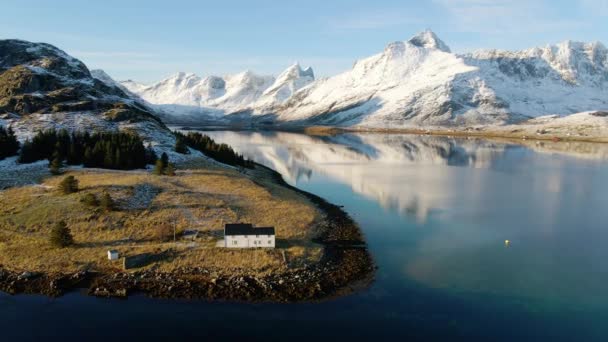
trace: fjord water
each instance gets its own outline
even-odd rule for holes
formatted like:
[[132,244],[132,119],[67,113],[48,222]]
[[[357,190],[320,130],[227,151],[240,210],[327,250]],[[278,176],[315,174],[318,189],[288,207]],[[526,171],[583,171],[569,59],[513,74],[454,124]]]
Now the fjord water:
[[[528,142],[524,145],[489,140],[391,134],[343,134],[332,136],[313,136],[295,133],[212,131],[206,133],[219,142],[228,143],[245,156],[280,172],[287,182],[342,206],[361,226],[378,269],[374,283],[368,289],[346,297],[321,303],[295,304],[249,304],[154,300],[137,296],[124,300],[105,300],[73,294],[57,299],[34,296],[0,296],[0,323],[9,336],[40,335],[71,336],[89,334],[99,337],[186,337],[203,335],[221,337],[254,336],[270,340],[295,338],[382,338],[399,336],[504,339],[522,338],[604,340],[608,337],[608,146],[599,144],[538,142]],[[35,321],[36,332],[26,328]]]

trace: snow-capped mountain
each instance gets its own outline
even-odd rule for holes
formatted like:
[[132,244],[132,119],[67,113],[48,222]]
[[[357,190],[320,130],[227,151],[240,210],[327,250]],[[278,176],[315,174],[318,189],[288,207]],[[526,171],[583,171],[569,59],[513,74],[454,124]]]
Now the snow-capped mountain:
[[102,71],[95,71],[91,73],[84,63],[51,45],[43,43],[34,43],[18,40],[0,40],[0,126],[12,126],[20,140],[24,140],[34,135],[37,131],[50,128],[76,130],[128,130],[135,131],[145,140],[160,148],[171,149],[175,141],[173,134],[168,129],[143,102],[125,90]]
[[228,96],[230,87],[226,78],[215,78],[213,83],[192,75],[178,74],[179,83],[173,77],[146,88],[128,81],[121,84],[146,100],[163,108],[168,105],[181,105],[171,111],[172,119],[179,121],[183,114],[197,112],[196,120],[230,118],[241,121],[302,125],[322,124],[326,125],[395,128],[438,126],[493,125],[520,122],[527,119],[550,114],[567,115],[580,112],[608,109],[608,50],[600,43],[568,42],[520,51],[483,50],[465,54],[456,54],[431,31],[425,31],[408,40],[391,43],[379,54],[357,61],[351,70],[333,77],[315,80],[311,69],[302,70],[296,63],[275,80],[270,77],[256,82],[235,81],[232,86],[255,83],[255,85],[241,86],[237,96]]
[[222,117],[223,115],[246,110],[261,97],[265,92],[275,84],[275,78],[271,76],[260,76],[248,70],[239,74],[221,77],[213,76],[202,78],[194,74],[181,72],[171,76],[157,83],[147,86],[131,81],[121,82],[122,85],[148,102],[170,121],[174,117],[179,117],[191,120]]
[[279,121],[304,121],[335,125],[385,127],[432,126],[438,125],[501,124],[548,114],[569,114],[591,110],[608,109],[608,59],[605,47],[599,43],[588,44],[567,42],[558,45],[516,52],[490,50],[463,55],[454,54],[433,32],[426,31],[407,41],[391,43],[382,53],[357,62],[351,71],[320,81],[296,94],[277,113]]
[[276,80],[269,88],[265,90],[261,97],[252,105],[252,108],[259,112],[272,112],[276,107],[281,105],[291,98],[293,94],[302,88],[314,82],[314,72],[311,67],[304,69],[297,62],[291,66],[278,76]]

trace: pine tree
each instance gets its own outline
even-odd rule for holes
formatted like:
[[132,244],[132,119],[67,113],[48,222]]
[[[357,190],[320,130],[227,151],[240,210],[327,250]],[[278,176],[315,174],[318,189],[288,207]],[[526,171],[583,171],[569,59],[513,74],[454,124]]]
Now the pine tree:
[[167,167],[169,163],[169,159],[167,154],[164,152],[163,152],[160,159],[162,163],[163,170]]
[[18,160],[19,163],[31,163],[37,160],[34,155],[33,148],[31,141],[27,138],[21,149],[20,154]]
[[177,153],[184,154],[188,154],[189,152],[189,151],[185,142],[184,139],[179,136],[177,136],[175,145],[174,149]]
[[163,163],[161,159],[158,159],[155,164],[154,171],[153,169],[153,174],[158,175],[160,175],[159,176],[164,174],[165,168],[163,167]]
[[78,192],[78,181],[74,176],[70,175],[70,176],[65,177],[59,185],[60,190],[65,194],[69,194],[73,193]]
[[58,158],[60,157],[56,157],[49,163],[49,167],[50,171],[53,175],[57,175],[61,174],[61,169],[63,166],[62,161]]
[[74,240],[70,230],[67,225],[64,221],[59,221],[61,222],[56,223],[54,227],[52,228],[50,236],[50,243],[55,247],[60,248],[64,248],[70,246],[74,244]]
[[[19,163],[30,163],[38,160],[47,159],[51,160],[57,157],[62,161],[67,159],[67,164],[74,165],[82,163],[86,167],[100,167],[114,169],[127,169],[142,168],[156,160],[156,155],[152,149],[146,150],[140,137],[131,133],[116,132],[106,133],[95,133],[91,136],[88,132],[82,133],[74,132],[70,134],[64,130],[58,132],[53,130],[39,131],[31,140],[26,141],[20,154]],[[4,151],[2,147],[5,139],[0,128],[0,160]]]
[[150,144],[147,145],[145,153],[146,164],[154,164],[158,158],[156,153]]
[[7,157],[13,156],[17,154],[19,149],[19,143],[11,127],[9,127],[6,129],[0,125],[0,160],[1,160]]
[[106,192],[102,195],[102,196],[99,203],[102,208],[107,211],[111,211],[115,209],[115,205],[114,201],[110,195]]

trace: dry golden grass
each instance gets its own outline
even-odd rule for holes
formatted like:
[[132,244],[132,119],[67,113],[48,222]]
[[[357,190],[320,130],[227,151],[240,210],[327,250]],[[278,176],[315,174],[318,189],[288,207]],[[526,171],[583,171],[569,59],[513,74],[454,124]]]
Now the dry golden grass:
[[[264,273],[317,261],[321,254],[321,248],[310,242],[315,235],[314,227],[323,219],[322,214],[303,196],[265,180],[262,187],[239,172],[213,166],[201,161],[179,171],[176,177],[158,177],[144,171],[77,170],[70,173],[80,181],[80,192],[64,196],[55,188],[65,175],[48,178],[40,185],[12,188],[0,192],[0,264],[9,269],[66,273],[84,269],[105,271],[121,267],[120,263],[106,260],[106,250],[117,249],[124,255],[170,251],[171,257],[149,266],[166,272],[181,267],[199,267]],[[223,225],[230,222],[250,222],[259,226],[271,225],[276,227],[278,248],[274,250],[232,250],[215,247],[217,241],[222,238]],[[72,230],[77,246],[58,250],[50,246],[48,239],[50,228],[59,220],[64,220]],[[167,224],[174,225],[178,233],[189,228],[202,231],[201,237],[191,246],[186,241],[165,243],[158,239],[158,228]],[[79,202],[84,194],[91,193],[98,196],[107,191],[115,200],[119,210],[109,212]]]

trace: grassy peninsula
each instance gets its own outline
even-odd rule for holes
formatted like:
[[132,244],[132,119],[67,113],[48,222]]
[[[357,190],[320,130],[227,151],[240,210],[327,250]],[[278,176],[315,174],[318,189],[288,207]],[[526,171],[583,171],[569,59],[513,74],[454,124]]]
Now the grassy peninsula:
[[[78,287],[89,287],[89,293],[100,296],[124,296],[134,292],[144,292],[152,296],[267,301],[316,300],[344,293],[355,283],[369,281],[373,273],[373,266],[358,227],[343,211],[319,198],[287,186],[277,173],[258,165],[239,171],[201,157],[179,165],[176,176],[158,176],[147,170],[122,171],[95,169],[72,169],[62,175],[45,177],[40,184],[8,188],[0,193],[0,289],[10,293],[40,293],[58,295]],[[256,225],[275,226],[277,233],[277,248],[236,250],[221,247],[223,225],[230,222],[250,222]],[[52,228],[58,222],[65,222],[73,237],[74,245],[60,249],[48,242]],[[122,261],[109,261],[106,256],[107,250],[118,250],[121,256],[147,256],[147,262],[125,270]],[[77,178],[79,191],[65,195],[57,186],[68,175]],[[108,195],[114,204],[111,210],[97,205],[94,200]],[[184,231],[198,230],[198,238],[191,240],[182,238]]]

